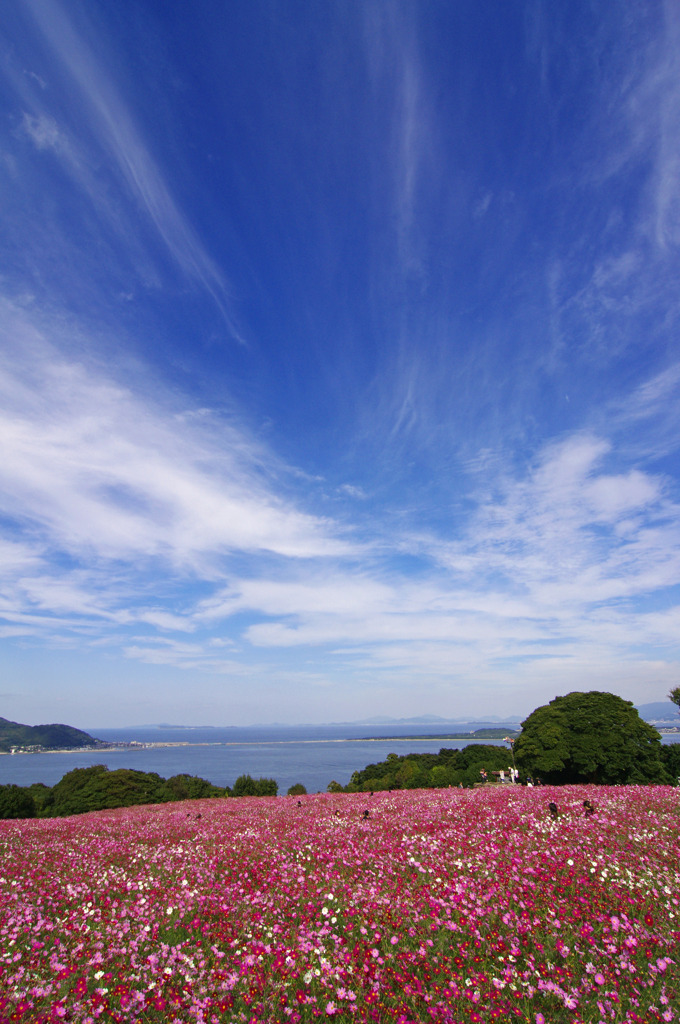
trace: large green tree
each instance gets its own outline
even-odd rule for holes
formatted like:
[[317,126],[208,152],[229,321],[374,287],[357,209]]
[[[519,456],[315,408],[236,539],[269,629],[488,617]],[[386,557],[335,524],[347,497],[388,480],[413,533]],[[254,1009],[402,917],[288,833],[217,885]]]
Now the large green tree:
[[558,784],[589,782],[607,784],[665,782],[669,780],[661,760],[661,743],[659,733],[650,725],[641,719],[631,702],[605,692],[573,692],[556,698],[547,705],[537,708],[522,724],[522,731],[514,746],[516,765],[527,775],[539,777],[544,783]]

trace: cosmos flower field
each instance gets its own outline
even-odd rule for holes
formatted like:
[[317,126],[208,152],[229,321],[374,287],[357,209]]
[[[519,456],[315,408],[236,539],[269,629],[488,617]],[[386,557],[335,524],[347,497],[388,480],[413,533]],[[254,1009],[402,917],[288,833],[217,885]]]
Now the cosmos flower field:
[[[512,1020],[535,1024],[676,1021],[680,1002],[680,790],[663,787],[525,789],[507,786],[470,790],[425,790],[374,794],[326,794],[297,798],[218,799],[100,812],[71,818],[0,822],[0,1021],[235,1022],[335,1021],[462,1024]],[[586,797],[596,806],[593,817],[583,815]],[[558,804],[559,818],[551,819],[549,801]]]

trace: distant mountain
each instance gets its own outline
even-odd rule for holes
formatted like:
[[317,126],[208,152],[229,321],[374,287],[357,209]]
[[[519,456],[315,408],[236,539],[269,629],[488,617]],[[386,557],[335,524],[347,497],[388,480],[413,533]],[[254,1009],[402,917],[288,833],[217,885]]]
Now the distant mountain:
[[[472,733],[484,728],[503,729],[518,731],[521,721],[528,716],[526,712],[519,717],[487,715],[474,720],[433,715],[424,715],[400,718],[386,715],[377,715],[357,720],[316,723],[291,723],[271,722],[242,727],[223,725],[218,728],[274,728],[283,730],[306,728],[310,729],[347,727],[371,729],[375,728],[418,729],[425,733],[441,732]],[[680,726],[680,713],[669,700],[637,705],[639,716],[649,723]],[[153,729],[166,730],[170,729],[191,731],[197,729],[217,728],[213,726],[181,726],[163,722],[139,726],[129,726],[131,730]],[[5,749],[3,724],[25,729],[29,728],[0,720],[0,750]],[[73,730],[74,734],[87,737],[83,745],[96,743],[88,734]],[[68,726],[38,726],[34,729],[68,729]],[[40,740],[21,740],[22,743],[40,743]],[[68,746],[81,745],[69,741]],[[17,746],[19,741],[13,739],[12,743]]]
[[197,726],[191,725],[180,725],[168,723],[158,723],[157,725],[152,726],[148,726],[145,728],[171,729],[174,730],[183,729],[187,730],[204,729],[214,729],[219,727],[212,725],[201,725]]
[[451,718],[434,715],[426,715],[400,718],[384,715],[378,715],[356,720],[347,720],[318,723],[302,722],[280,722],[276,721],[253,723],[246,726],[223,725],[217,726],[191,726],[166,723],[126,726],[129,731],[155,730],[179,730],[188,731],[204,729],[279,729],[283,731],[294,729],[317,729],[350,727],[355,728],[392,728],[396,729],[411,728],[421,729],[429,734],[436,730],[471,732],[484,727],[515,729],[519,726],[520,719],[490,715],[482,719],[472,721],[462,718]]
[[39,747],[51,749],[65,749],[95,746],[100,742],[93,737],[83,731],[67,725],[57,724],[30,726],[10,721],[0,717],[0,751],[8,752],[13,747]]
[[465,728],[465,731],[473,731],[477,728],[490,725],[499,727],[515,725],[519,723],[519,718],[501,718],[497,716],[489,716],[485,719],[473,722],[462,718],[450,718],[434,715],[426,715],[413,717],[397,718],[379,715],[368,718],[346,722],[328,723],[334,725],[369,726],[434,726],[438,728],[442,726],[455,726],[459,728]]
[[669,700],[662,702],[655,702],[639,705],[636,709],[642,719],[650,723],[662,723],[672,725],[680,726],[680,716],[679,709]]
[[450,720],[441,716],[431,715],[403,718],[396,718],[391,716],[379,715],[375,715],[364,719],[332,724],[369,725],[424,724],[437,724],[450,722]]

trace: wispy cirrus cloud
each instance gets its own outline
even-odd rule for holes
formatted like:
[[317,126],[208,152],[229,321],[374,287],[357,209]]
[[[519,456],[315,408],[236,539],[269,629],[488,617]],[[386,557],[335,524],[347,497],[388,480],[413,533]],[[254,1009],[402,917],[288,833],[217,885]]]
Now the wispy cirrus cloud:
[[363,9],[364,43],[368,73],[372,83],[373,99],[384,135],[380,142],[385,148],[385,165],[379,169],[381,179],[387,167],[388,194],[390,198],[390,215],[396,230],[396,240],[401,272],[406,276],[421,277],[424,271],[423,230],[417,215],[428,203],[423,200],[438,174],[434,152],[436,148],[436,127],[428,98],[428,77],[422,66],[417,39],[417,20],[407,6],[395,4],[387,8],[377,3],[368,3]]
[[231,423],[210,424],[210,417],[183,417],[181,410],[157,409],[152,398],[130,390],[100,369],[63,355],[30,324],[22,311],[5,306],[5,357],[0,364],[1,417],[4,452],[0,472],[6,512],[33,522],[56,546],[77,556],[89,551],[96,558],[162,557],[172,564],[191,565],[205,555],[233,551],[266,551],[289,558],[338,554],[348,549],[344,541],[332,537],[330,524],[301,512],[275,495],[266,483],[263,466],[268,457],[264,449]]
[[38,149],[50,149],[58,152],[64,145],[64,139],[63,135],[54,119],[44,114],[35,116],[24,113],[22,121],[22,129],[30,138]]
[[93,358],[76,358],[52,327],[44,329],[37,314],[5,302],[2,306],[2,356],[0,360],[0,509],[5,519],[0,557],[4,570],[0,610],[17,625],[17,616],[40,627],[67,618],[75,629],[89,629],[94,620],[114,626],[139,621],[164,631],[193,629],[185,614],[154,602],[158,588],[174,594],[177,579],[214,581],[222,576],[231,556],[305,559],[336,558],[356,550],[331,521],[300,510],[291,492],[285,498],[280,482],[285,473],[270,452],[233,421],[215,420],[208,414],[189,414],[155,394],[150,376],[143,391],[140,377],[133,392]]
[[604,681],[610,664],[626,664],[638,684],[653,662],[658,679],[667,670],[645,652],[677,648],[680,512],[672,481],[626,453],[627,428],[673,405],[677,375],[670,370],[639,387],[611,419],[612,432],[579,431],[542,447],[522,470],[482,452],[483,474],[473,464],[466,491],[467,514],[433,532],[418,531],[408,515],[386,538],[382,517],[346,536],[336,523],[304,511],[296,497],[303,485],[294,474],[285,497],[285,472],[272,454],[234,421],[183,409],[140,376],[133,391],[93,357],[77,357],[53,324],[46,329],[36,311],[5,302],[2,315],[0,507],[6,519],[0,559],[5,569],[0,594],[0,615],[6,635],[67,645],[69,634],[86,644],[106,642],[140,663],[238,678],[269,675],[259,656],[306,650],[300,677],[342,676],[351,686],[368,674],[406,681],[412,672],[440,687],[468,677],[498,688],[511,685],[517,665],[538,687],[539,666],[567,679],[576,665],[587,665]]
[[573,602],[584,609],[600,601],[639,597],[649,590],[670,585],[680,577],[680,562],[672,554],[680,525],[680,510],[664,478],[636,467],[618,473],[607,472],[606,460],[614,454],[610,440],[590,435],[576,435],[547,447],[524,479],[499,479],[497,495],[482,502],[474,515],[465,540],[442,548],[441,557],[462,578],[499,576],[514,592],[522,594],[553,615]]
[[[569,154],[563,154],[571,181],[582,196],[597,199],[603,216],[587,225],[573,223],[551,265],[554,323],[562,349],[583,362],[601,366],[614,364],[624,353],[646,352],[650,361],[658,356],[657,339],[680,320],[680,302],[677,295],[677,246],[680,239],[680,206],[677,187],[680,173],[680,79],[678,72],[680,16],[674,3],[661,3],[645,10],[636,24],[622,10],[613,8],[593,22],[594,31],[568,69],[557,72],[561,54],[560,32],[548,26],[539,5],[535,5],[540,43],[537,50],[544,69],[546,115],[554,121],[552,130],[559,139],[560,94],[564,91],[564,74],[572,85],[598,95],[598,103],[585,107]],[[551,192],[558,192],[564,183],[559,177],[547,183]]]
[[218,306],[232,336],[242,342],[233,313],[230,289],[222,270],[208,252],[174,197],[166,176],[155,159],[144,133],[123,99],[111,69],[96,52],[101,43],[93,32],[88,40],[58,0],[28,0],[26,7],[32,16],[34,28],[50,49],[63,81],[70,82],[68,116],[57,107],[54,90],[14,73],[14,82],[24,107],[21,121],[22,129],[40,151],[51,150],[62,163],[67,173],[114,230],[124,230],[129,244],[134,248],[130,236],[133,232],[131,219],[112,198],[110,190],[93,169],[101,164],[97,150],[105,154],[107,182],[116,169],[119,183],[136,209],[142,211],[177,268],[191,281],[207,291]]

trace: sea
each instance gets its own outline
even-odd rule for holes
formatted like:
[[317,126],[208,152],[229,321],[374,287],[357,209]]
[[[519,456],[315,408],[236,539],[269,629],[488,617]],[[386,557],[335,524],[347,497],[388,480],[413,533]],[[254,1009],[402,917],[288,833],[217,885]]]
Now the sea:
[[[509,744],[500,739],[474,740],[445,738],[446,732],[463,731],[448,724],[437,732],[409,725],[341,725],[284,727],[276,726],[182,728],[155,726],[120,729],[93,728],[85,730],[96,738],[112,743],[136,745],[115,747],[109,749],[0,755],[0,784],[28,785],[39,782],[52,786],[72,769],[104,763],[109,769],[130,768],[156,773],[164,778],[183,773],[203,778],[218,786],[232,786],[239,775],[248,774],[255,778],[274,778],[278,784],[279,794],[285,794],[291,785],[301,782],[310,793],[325,791],[332,780],[346,786],[354,771],[384,760],[390,752],[398,754],[438,752],[442,747],[460,749],[470,744],[483,742],[507,746],[510,766]],[[662,736],[662,742],[678,742],[678,734]]]
[[218,786],[232,785],[241,774],[276,779],[279,794],[285,794],[291,785],[302,783],[310,793],[325,791],[332,780],[346,786],[354,771],[384,760],[390,752],[399,754],[437,752],[443,747],[461,749],[471,742],[504,743],[498,739],[487,740],[445,739],[442,733],[459,731],[449,725],[444,730],[423,732],[422,727],[354,725],[183,728],[153,726],[122,729],[93,728],[85,730],[98,739],[121,744],[141,744],[103,749],[0,755],[0,784],[30,785],[37,782],[52,786],[72,769],[104,763],[109,769],[130,768],[156,773],[164,778],[183,773],[201,777]]

